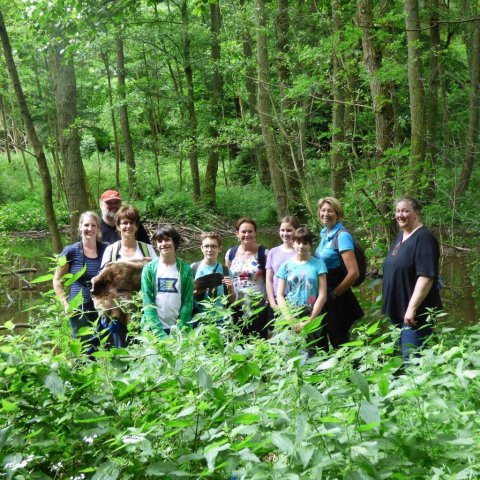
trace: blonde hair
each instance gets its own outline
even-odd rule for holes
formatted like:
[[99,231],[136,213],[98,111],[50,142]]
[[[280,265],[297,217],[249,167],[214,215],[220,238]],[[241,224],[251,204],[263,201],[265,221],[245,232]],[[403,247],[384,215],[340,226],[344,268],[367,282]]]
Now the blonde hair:
[[78,227],[80,235],[81,233],[81,228],[85,219],[88,218],[92,218],[94,219],[97,226],[97,232],[96,237],[97,241],[101,241],[102,236],[101,227],[101,223],[99,215],[95,212],[91,211],[85,211],[80,215],[79,220]]
[[344,213],[343,208],[341,204],[337,198],[331,196],[327,197],[324,197],[318,200],[318,214],[323,204],[327,203],[331,206],[338,217],[341,221],[344,217]]

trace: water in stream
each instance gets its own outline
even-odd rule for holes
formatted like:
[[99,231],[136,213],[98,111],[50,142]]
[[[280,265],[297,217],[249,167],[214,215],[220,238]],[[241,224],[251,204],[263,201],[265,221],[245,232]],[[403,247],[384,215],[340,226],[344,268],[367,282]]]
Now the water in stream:
[[[32,279],[47,273],[53,266],[50,241],[46,239],[30,239],[23,238],[12,240],[10,248],[12,263],[8,269],[15,270],[27,268],[32,268],[37,271],[8,276],[5,288],[0,286],[0,325],[9,319],[18,323],[28,321],[28,312],[24,311],[40,297],[41,293],[51,289],[51,282],[34,285],[28,289],[28,284]],[[441,292],[445,310],[449,313],[445,320],[451,326],[470,325],[476,323],[478,318],[473,297],[473,290],[468,269],[469,259],[468,253],[460,255],[444,255],[441,260],[441,273],[445,286]],[[188,262],[193,262],[202,258],[198,247],[180,248],[179,255]],[[259,242],[270,247],[279,244],[277,235],[259,235]],[[223,256],[228,248],[236,243],[236,238],[232,237],[225,240],[223,247]],[[374,291],[381,292],[381,287],[377,286]],[[28,258],[23,256],[28,251]],[[367,296],[371,295],[371,291],[366,293]]]

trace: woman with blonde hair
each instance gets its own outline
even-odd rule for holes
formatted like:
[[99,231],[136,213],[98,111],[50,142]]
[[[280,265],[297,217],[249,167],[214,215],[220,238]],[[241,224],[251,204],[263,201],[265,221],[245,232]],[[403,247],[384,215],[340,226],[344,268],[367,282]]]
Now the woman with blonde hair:
[[318,213],[320,222],[324,227],[320,232],[321,240],[315,254],[319,258],[325,262],[327,269],[327,279],[328,299],[323,311],[326,313],[322,330],[318,333],[319,337],[318,346],[328,351],[328,339],[334,349],[349,341],[349,331],[353,323],[364,315],[359,303],[351,289],[360,275],[359,267],[355,255],[353,238],[343,225],[344,212],[341,203],[334,197],[323,197],[318,202]]

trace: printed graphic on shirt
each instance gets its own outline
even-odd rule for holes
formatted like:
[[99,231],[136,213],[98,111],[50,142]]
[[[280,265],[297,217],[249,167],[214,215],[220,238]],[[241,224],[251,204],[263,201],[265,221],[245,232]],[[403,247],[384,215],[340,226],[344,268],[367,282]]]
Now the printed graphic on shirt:
[[179,278],[158,278],[158,289],[157,289],[159,293],[178,293],[177,285],[178,279]]

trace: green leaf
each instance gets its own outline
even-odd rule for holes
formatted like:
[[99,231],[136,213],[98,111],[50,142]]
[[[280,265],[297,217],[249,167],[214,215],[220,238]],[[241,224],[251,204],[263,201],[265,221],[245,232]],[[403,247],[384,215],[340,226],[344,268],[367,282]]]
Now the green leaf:
[[388,394],[389,390],[389,382],[388,378],[384,375],[381,375],[377,383],[380,395],[385,396]]
[[207,389],[211,389],[213,385],[212,379],[210,375],[206,369],[203,366],[198,369],[197,374],[198,382],[200,386],[201,387]]
[[54,275],[55,274],[51,273],[36,278],[30,281],[31,284],[43,283],[44,282],[49,282],[53,280]]
[[360,406],[359,415],[367,424],[378,423],[380,422],[380,415],[378,407],[367,401],[363,401]]
[[293,452],[294,446],[291,440],[287,435],[279,433],[280,432],[273,432],[272,435],[272,441],[274,445],[282,451],[288,454],[290,454]]
[[353,382],[364,396],[368,401],[370,398],[369,387],[367,382],[363,374],[362,374],[356,370],[354,370],[351,375],[351,379]]
[[374,334],[378,331],[380,321],[378,321],[372,325],[367,329],[366,334],[370,336]]
[[7,412],[12,412],[18,409],[17,405],[5,399],[2,399],[1,401],[3,410]]
[[95,474],[92,478],[92,480],[117,480],[120,476],[121,471],[117,465],[111,462],[107,462],[100,465]]
[[261,418],[260,415],[258,415],[250,413],[243,413],[236,416],[232,419],[233,422],[237,424],[242,424],[249,425],[251,424],[260,422]]
[[301,392],[306,395],[312,399],[320,402],[323,404],[327,403],[327,401],[325,397],[319,391],[319,390],[312,385],[305,383],[304,383],[301,388]]
[[45,385],[52,395],[59,396],[64,396],[64,385],[63,381],[56,372],[52,372],[45,378]]
[[82,349],[82,343],[81,341],[77,339],[72,339],[69,346],[70,347],[70,351],[76,356],[80,356]]

